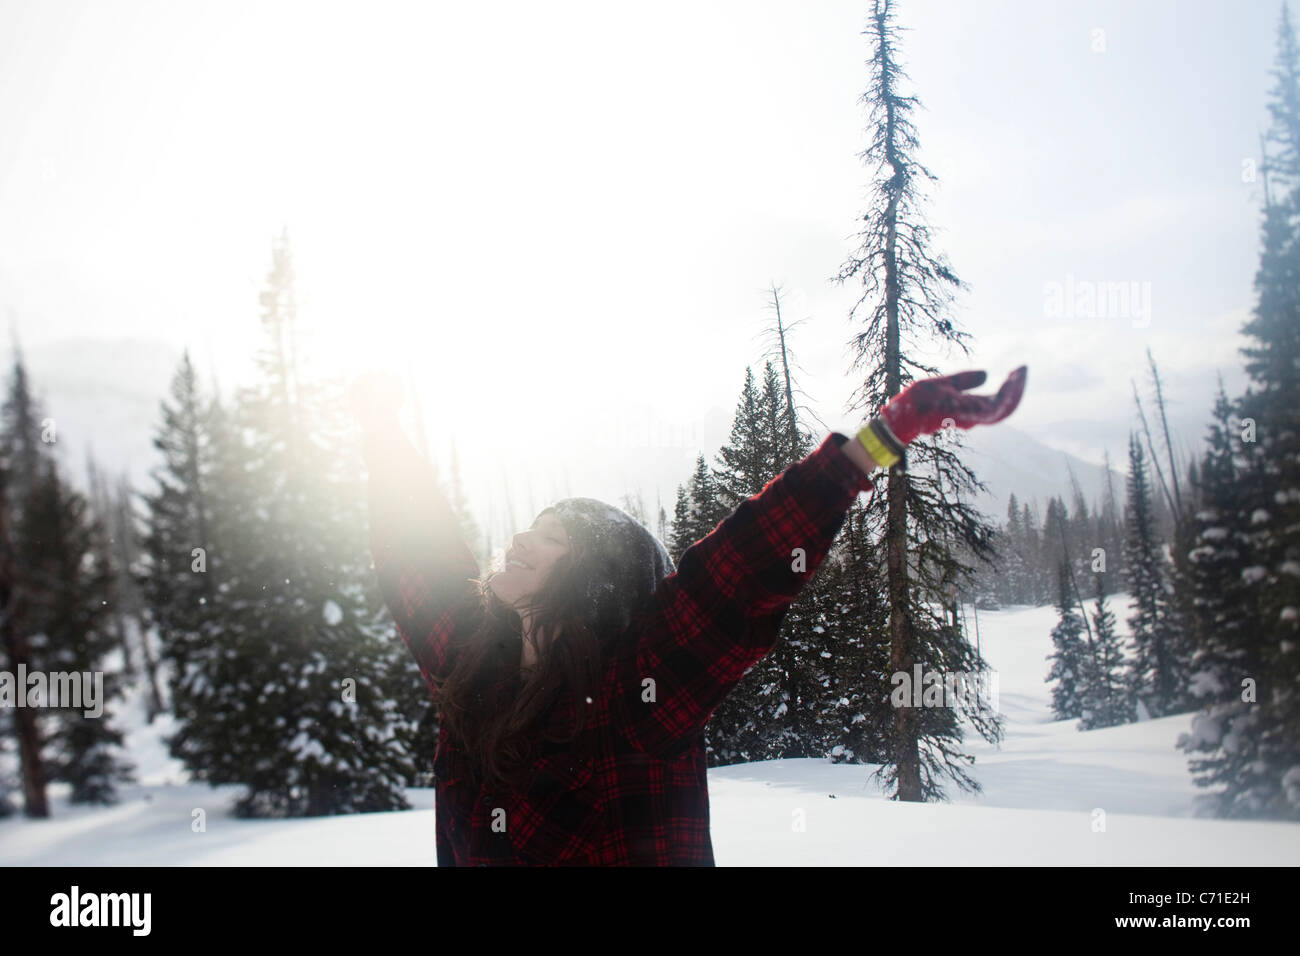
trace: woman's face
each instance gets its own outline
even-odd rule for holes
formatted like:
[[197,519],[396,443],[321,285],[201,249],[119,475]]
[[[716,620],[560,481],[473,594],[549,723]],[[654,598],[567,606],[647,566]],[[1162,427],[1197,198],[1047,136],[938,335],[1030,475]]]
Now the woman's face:
[[511,547],[507,549],[504,570],[493,575],[488,583],[493,592],[505,603],[515,606],[536,594],[548,579],[557,562],[570,551],[569,539],[562,523],[552,511],[538,517],[529,529],[515,535]]

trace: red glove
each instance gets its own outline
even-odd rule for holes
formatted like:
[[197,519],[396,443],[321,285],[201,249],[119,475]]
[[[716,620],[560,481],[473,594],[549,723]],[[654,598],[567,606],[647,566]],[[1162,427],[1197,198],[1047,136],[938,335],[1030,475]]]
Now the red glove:
[[1010,374],[993,397],[966,394],[966,390],[982,385],[988,377],[983,370],[973,370],[914,382],[892,399],[860,433],[859,438],[879,463],[887,467],[900,458],[906,445],[922,434],[933,434],[948,426],[967,429],[977,424],[991,424],[1006,418],[1016,409],[1022,396],[1027,376],[1027,366],[1021,365]]

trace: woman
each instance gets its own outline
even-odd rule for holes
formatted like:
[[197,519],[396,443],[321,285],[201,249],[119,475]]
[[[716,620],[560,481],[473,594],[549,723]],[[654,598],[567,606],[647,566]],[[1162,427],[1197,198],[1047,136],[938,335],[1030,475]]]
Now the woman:
[[917,381],[894,398],[852,440],[833,432],[807,457],[789,467],[684,552],[676,569],[659,540],[623,511],[590,498],[568,498],[542,511],[528,529],[515,535],[501,569],[483,576],[428,468],[397,424],[399,400],[391,380],[364,375],[353,387],[354,406],[363,426],[369,485],[373,558],[384,599],[439,708],[439,743],[434,760],[438,865],[713,865],[703,734],[710,715],[748,670],[774,647],[785,612],[825,558],[853,500],[874,487],[871,471],[894,464],[917,435],[999,421],[1016,409],[1028,372],[1022,365],[992,398],[965,394],[987,378],[982,370]]

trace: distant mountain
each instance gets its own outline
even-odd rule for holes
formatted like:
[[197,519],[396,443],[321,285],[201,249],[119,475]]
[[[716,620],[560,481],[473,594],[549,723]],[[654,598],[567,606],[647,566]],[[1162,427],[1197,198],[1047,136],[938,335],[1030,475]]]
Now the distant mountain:
[[[1061,450],[1055,449],[1003,421],[993,426],[974,428],[963,432],[964,458],[980,480],[989,486],[988,494],[979,496],[975,504],[998,521],[1004,520],[1009,495],[1014,492],[1023,505],[1027,501],[1042,521],[1049,498],[1061,496],[1069,509],[1074,507],[1070,473],[1072,469],[1091,511],[1100,506],[1106,494],[1106,476],[1104,467],[1086,462]],[[1122,509],[1126,475],[1112,469],[1111,477],[1117,501]]]

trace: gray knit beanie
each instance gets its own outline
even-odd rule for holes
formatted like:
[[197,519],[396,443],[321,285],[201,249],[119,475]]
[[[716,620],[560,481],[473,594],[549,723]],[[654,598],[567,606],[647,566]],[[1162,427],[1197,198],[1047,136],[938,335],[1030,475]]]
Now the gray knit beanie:
[[622,510],[595,499],[578,497],[562,499],[541,513],[554,512],[570,537],[581,543],[583,555],[578,568],[587,581],[588,619],[600,640],[612,640],[623,634],[638,613],[644,610],[660,582],[675,572],[673,561],[661,542],[637,520]]

